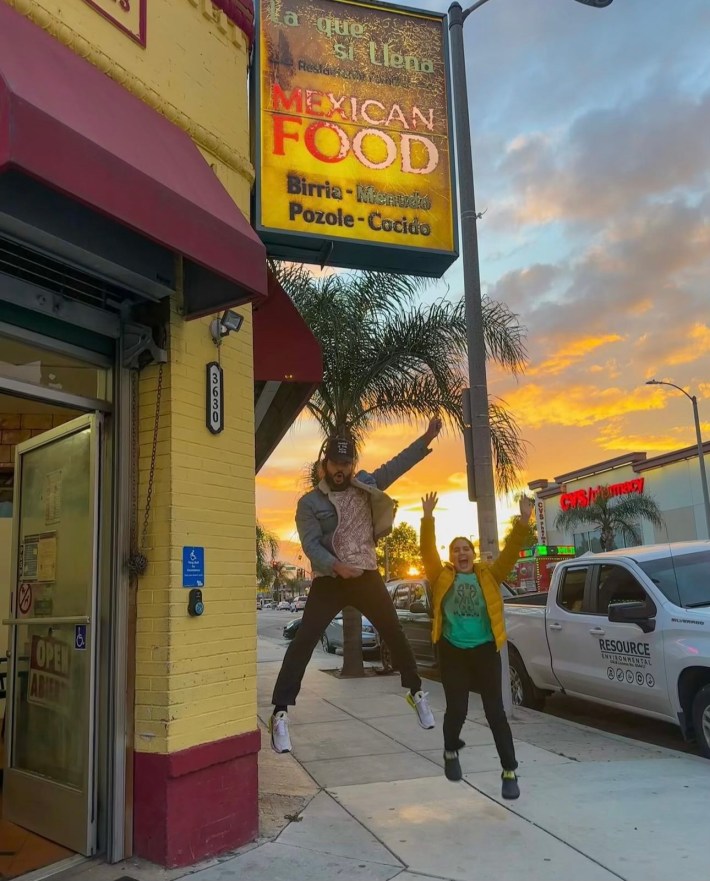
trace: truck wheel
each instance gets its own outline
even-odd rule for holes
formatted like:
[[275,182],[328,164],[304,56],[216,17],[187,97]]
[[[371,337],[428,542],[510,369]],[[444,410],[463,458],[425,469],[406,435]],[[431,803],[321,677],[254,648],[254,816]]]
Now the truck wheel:
[[510,646],[509,651],[509,664],[513,705],[536,709],[542,709],[544,702],[544,694],[535,687],[526,670],[520,655]]
[[710,685],[706,685],[698,691],[693,702],[692,713],[694,730],[697,743],[702,754],[705,758],[710,758]]

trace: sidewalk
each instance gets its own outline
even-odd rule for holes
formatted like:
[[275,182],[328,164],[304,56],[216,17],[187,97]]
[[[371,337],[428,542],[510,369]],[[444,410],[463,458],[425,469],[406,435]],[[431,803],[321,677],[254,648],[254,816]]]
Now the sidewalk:
[[[191,881],[328,881],[334,878],[465,881],[495,878],[528,881],[668,881],[710,881],[710,862],[707,856],[707,809],[710,786],[710,761],[614,736],[528,710],[516,710],[513,724],[523,796],[514,803],[500,801],[500,768],[478,696],[472,693],[469,715],[462,735],[468,746],[460,753],[465,780],[455,785],[444,779],[441,734],[444,700],[440,683],[426,682],[439,727],[433,731],[420,730],[395,675],[342,681],[322,670],[338,668],[341,659],[318,657],[310,664],[297,707],[290,712],[294,756],[275,756],[265,741],[260,760],[262,799],[262,839],[247,849],[189,872]],[[271,709],[267,701],[284,651],[280,645],[260,639],[259,686],[260,717],[265,723]],[[106,875],[73,871],[71,881],[115,881],[124,874],[142,881],[162,881],[186,875],[149,870],[132,861]]]

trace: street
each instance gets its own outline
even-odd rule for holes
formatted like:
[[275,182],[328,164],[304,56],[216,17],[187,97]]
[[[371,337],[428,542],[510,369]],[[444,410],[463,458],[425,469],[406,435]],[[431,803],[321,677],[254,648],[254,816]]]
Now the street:
[[[575,698],[555,694],[547,700],[543,711],[548,715],[585,725],[602,731],[629,738],[649,744],[692,754],[698,754],[693,743],[685,743],[677,727],[671,724]],[[283,611],[261,610],[258,614],[258,635],[280,645],[287,644],[282,635],[283,626],[300,615]],[[423,666],[419,671],[424,678],[438,681],[437,672]],[[328,656],[318,644],[314,654],[337,664],[334,656]]]

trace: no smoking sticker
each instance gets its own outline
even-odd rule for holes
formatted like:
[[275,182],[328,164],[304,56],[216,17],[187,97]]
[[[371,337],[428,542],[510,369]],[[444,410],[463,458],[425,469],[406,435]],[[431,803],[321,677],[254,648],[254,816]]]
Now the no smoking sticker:
[[33,600],[32,585],[27,583],[23,583],[19,585],[18,596],[18,610],[19,616],[27,616],[31,613]]

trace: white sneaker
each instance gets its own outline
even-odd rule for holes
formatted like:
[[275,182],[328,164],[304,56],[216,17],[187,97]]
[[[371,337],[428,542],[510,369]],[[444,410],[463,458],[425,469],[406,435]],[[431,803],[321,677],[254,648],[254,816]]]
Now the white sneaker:
[[433,729],[435,726],[435,719],[428,701],[428,694],[420,690],[414,695],[408,693],[406,697],[407,701],[417,714],[420,726],[425,729]]
[[288,753],[292,750],[288,727],[288,716],[286,711],[281,711],[273,714],[270,718],[268,726],[271,736],[271,745],[273,750],[277,753]]

